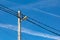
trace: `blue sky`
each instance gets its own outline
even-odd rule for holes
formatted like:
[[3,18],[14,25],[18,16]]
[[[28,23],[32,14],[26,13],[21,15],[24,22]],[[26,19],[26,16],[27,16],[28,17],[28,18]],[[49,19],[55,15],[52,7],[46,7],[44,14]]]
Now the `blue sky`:
[[[5,6],[8,7],[14,10],[17,11],[20,9],[22,13],[45,24],[50,26],[54,28],[60,30],[60,0],[0,0],[0,4],[3,4]],[[5,12],[2,11],[0,11],[0,40],[17,40],[17,17],[16,17]],[[22,24],[21,25],[22,25],[22,32],[21,32],[21,38],[22,40],[55,40],[55,38],[59,38],[59,36],[58,37],[55,35],[45,30],[34,25],[34,24],[30,23],[25,20],[25,21],[22,21]],[[46,37],[48,35],[49,36],[52,35],[52,38],[50,37],[48,38],[48,37]],[[42,36],[43,34],[47,34],[45,36]],[[13,27],[16,27],[16,28],[13,28]],[[40,32],[42,35],[40,35]],[[24,28],[26,28],[25,30]],[[37,34],[39,34],[38,36]],[[3,24],[1,25],[1,24]],[[12,25],[14,25],[12,26]],[[10,29],[10,28],[12,28]],[[37,33],[35,34],[35,33]],[[8,28],[7,27],[8,27]],[[28,30],[28,31],[27,31]],[[59,32],[58,32],[59,33]],[[49,34],[49,35],[48,35]],[[57,39],[56,40],[57,40]]]

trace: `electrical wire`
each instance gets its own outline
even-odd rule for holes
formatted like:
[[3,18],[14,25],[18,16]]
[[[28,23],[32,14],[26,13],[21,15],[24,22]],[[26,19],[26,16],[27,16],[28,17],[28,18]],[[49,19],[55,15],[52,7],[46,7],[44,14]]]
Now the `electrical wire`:
[[[18,17],[16,13],[17,13],[17,12],[4,6],[0,4],[0,10],[1,10],[8,13],[17,17]],[[37,25],[36,23],[31,21],[27,19],[27,21],[28,21],[44,29],[50,32],[60,36],[60,35],[54,32],[44,28],[45,27],[41,27],[38,23]],[[24,16],[26,15],[20,14]],[[13,13],[15,14],[12,14]],[[29,18],[30,18],[30,17],[29,16]],[[37,22],[37,21],[36,20],[36,22]],[[43,25],[44,25],[44,24],[43,23]],[[45,24],[45,26],[46,26],[46,25]],[[52,29],[53,29],[53,28],[52,27]],[[54,28],[54,30],[55,30],[55,29]]]
[[58,30],[45,24],[36,20],[29,17],[28,18],[34,21],[47,27],[57,31],[60,32],[60,30]]
[[0,10],[1,10],[8,13],[17,17],[18,17],[17,14],[17,12],[13,10],[8,8],[9,7],[5,7],[5,6],[0,4]]
[[45,28],[38,24],[28,19],[27,20],[27,21],[32,23],[39,27],[48,31],[59,36],[60,36],[60,34],[57,33]]
[[[32,18],[27,16],[28,18],[32,20],[36,23],[42,24],[43,25],[56,31],[60,32],[60,30],[58,30],[45,24],[36,20]],[[21,15],[24,16],[26,15]]]

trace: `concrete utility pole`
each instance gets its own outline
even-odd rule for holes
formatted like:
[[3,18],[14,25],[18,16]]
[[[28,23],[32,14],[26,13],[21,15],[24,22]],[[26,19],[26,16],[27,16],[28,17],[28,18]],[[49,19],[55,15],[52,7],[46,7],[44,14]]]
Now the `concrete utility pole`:
[[21,14],[19,10],[18,13],[18,40],[21,40],[21,21],[20,16]]
[[18,11],[18,40],[21,40],[21,22],[22,20],[26,20],[27,18],[27,16],[24,16],[24,18],[20,19],[21,15],[21,13],[22,12]]

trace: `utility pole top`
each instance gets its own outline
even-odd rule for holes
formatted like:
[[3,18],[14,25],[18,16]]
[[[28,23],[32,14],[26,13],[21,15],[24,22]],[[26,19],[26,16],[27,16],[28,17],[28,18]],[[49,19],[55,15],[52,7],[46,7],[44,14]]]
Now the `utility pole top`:
[[19,15],[20,14],[20,10],[18,10]]

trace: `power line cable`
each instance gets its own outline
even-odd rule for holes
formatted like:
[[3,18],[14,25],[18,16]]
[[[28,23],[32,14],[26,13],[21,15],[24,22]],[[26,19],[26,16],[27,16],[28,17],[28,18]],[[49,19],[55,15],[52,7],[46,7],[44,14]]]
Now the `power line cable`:
[[32,17],[27,17],[30,19],[34,21],[47,27],[57,31],[60,32],[60,30],[58,30],[45,24],[36,20],[31,18]]
[[17,17],[17,12],[13,10],[8,8],[9,7],[5,7],[5,6],[0,4],[0,10],[1,10],[8,13]]
[[59,36],[60,36],[60,34],[57,33],[45,28],[38,24],[28,19],[27,20],[27,21],[32,23],[39,27],[48,31]]
[[[27,16],[27,17],[36,23],[42,24],[43,25],[47,27],[48,28],[50,28],[56,31],[60,32],[60,30],[58,30],[45,24],[36,20],[32,18]],[[24,16],[23,14],[22,16]]]
[[[1,10],[11,14],[11,13],[14,13],[13,9],[12,11],[10,11],[11,9],[8,8],[0,5],[0,8],[3,7],[2,9],[0,9]],[[12,14],[13,15],[15,16],[18,17],[17,15]],[[6,8],[10,10],[7,10],[3,8]],[[17,13],[16,10],[15,13]],[[23,16],[25,16],[24,14]],[[47,30],[46,28],[45,30]],[[53,33],[53,30],[52,33]],[[40,25],[38,24],[38,25]],[[54,34],[56,34],[54,33]],[[4,10],[3,9],[4,9]],[[6,11],[5,10],[6,10]],[[50,31],[49,31],[50,32]]]

